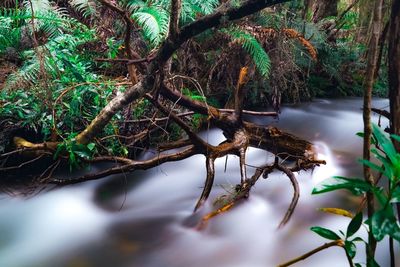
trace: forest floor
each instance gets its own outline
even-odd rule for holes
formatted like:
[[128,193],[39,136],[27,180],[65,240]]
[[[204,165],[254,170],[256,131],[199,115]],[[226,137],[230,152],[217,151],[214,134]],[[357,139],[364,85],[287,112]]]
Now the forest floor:
[[9,75],[15,71],[17,70],[17,66],[14,64],[6,60],[0,58],[0,90],[3,89],[4,86],[8,76]]

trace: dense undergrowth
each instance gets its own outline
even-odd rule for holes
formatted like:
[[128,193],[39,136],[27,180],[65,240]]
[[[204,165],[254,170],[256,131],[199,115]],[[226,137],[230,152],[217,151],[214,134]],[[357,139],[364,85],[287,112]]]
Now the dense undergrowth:
[[[124,57],[124,23],[117,13],[105,8],[94,0],[59,1],[5,1],[0,10],[0,67],[6,78],[0,81],[0,118],[3,127],[19,126],[36,133],[39,140],[70,140],[90,122],[113,96],[129,87],[128,74],[121,63],[111,60]],[[301,1],[294,1],[275,10],[262,11],[235,25],[208,31],[188,42],[174,55],[169,69],[171,83],[191,98],[211,103],[218,107],[232,108],[233,93],[241,66],[249,66],[250,79],[246,85],[247,90],[245,105],[248,109],[272,108],[279,111],[280,102],[292,102],[307,101],[315,97],[361,96],[365,66],[365,47],[353,33],[357,23],[357,13],[350,11],[340,22],[345,24],[336,38],[331,41],[324,27],[334,19],[329,17],[315,24],[309,17],[304,23],[299,12],[293,12],[293,6]],[[168,9],[169,1],[163,0],[149,2],[126,0],[117,2],[128,10],[137,27],[131,34],[135,52],[140,57],[144,57],[159,46],[167,34],[169,16]],[[112,139],[107,137],[122,135],[126,132],[139,133],[149,125],[132,121],[150,119],[155,110],[147,102],[142,100],[119,113],[105,129],[95,148],[84,153],[95,153],[97,149],[115,155],[126,155],[134,151],[137,146],[121,139]],[[180,24],[191,23],[198,15],[211,13],[219,5],[216,0],[200,1],[184,1]],[[181,133],[174,124],[166,124],[164,129],[149,133],[150,138],[141,147],[166,139],[177,139]],[[386,97],[387,77],[384,67],[377,74],[374,95]],[[185,117],[184,119],[200,126],[201,116]],[[147,66],[145,62],[137,66],[139,74]],[[111,59],[107,62],[98,59]]]

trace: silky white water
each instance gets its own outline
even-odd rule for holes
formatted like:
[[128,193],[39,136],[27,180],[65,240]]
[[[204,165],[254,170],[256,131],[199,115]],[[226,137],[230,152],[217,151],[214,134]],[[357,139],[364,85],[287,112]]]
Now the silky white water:
[[[326,240],[309,231],[309,227],[318,225],[336,230],[345,230],[350,219],[318,212],[317,207],[342,207],[355,208],[357,204],[344,192],[321,195],[310,195],[314,185],[333,175],[359,176],[362,168],[355,162],[362,153],[362,140],[354,134],[362,130],[361,98],[341,100],[317,100],[312,103],[284,107],[278,121],[269,118],[255,117],[249,119],[260,124],[272,124],[313,142],[319,151],[319,158],[327,160],[327,165],[316,168],[313,172],[302,172],[297,175],[300,186],[300,200],[291,220],[283,229],[277,230],[277,226],[284,215],[292,197],[293,192],[289,179],[278,171],[259,181],[251,192],[250,198],[230,211],[210,220],[206,228],[200,231],[195,227],[202,215],[211,210],[213,201],[222,195],[228,194],[240,180],[238,158],[234,156],[228,156],[227,168],[224,172],[225,158],[217,160],[215,184],[210,199],[198,213],[193,214],[194,205],[201,192],[205,177],[205,160],[203,156],[195,156],[180,162],[167,163],[147,171],[139,171],[132,174],[120,175],[54,190],[26,198],[4,195],[0,195],[0,266],[9,267],[174,267],[270,267],[289,260],[323,244]],[[331,248],[293,266],[347,266],[347,259],[340,248]],[[254,166],[273,160],[272,155],[262,150],[250,149],[247,153],[248,164]],[[201,135],[214,144],[224,140],[220,131],[212,130]],[[387,243],[380,247],[379,260],[383,266],[388,266]],[[378,108],[387,108],[388,100],[376,99],[373,105]],[[363,259],[363,247],[356,258]],[[249,165],[248,176],[254,171]]]

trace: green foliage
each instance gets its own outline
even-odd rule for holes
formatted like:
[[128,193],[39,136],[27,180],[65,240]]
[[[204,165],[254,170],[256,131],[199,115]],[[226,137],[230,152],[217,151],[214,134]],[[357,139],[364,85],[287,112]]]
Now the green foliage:
[[243,48],[251,57],[258,70],[263,77],[268,77],[270,71],[271,65],[271,61],[268,55],[262,46],[255,37],[248,33],[242,30],[235,28],[231,28],[227,29],[224,29],[220,31],[230,36],[233,40],[237,41],[241,44]]
[[[165,39],[168,34],[169,24],[170,0],[143,1],[141,0],[127,0],[125,1],[121,1],[123,5],[127,7],[131,13],[131,16],[141,28],[143,36],[147,40],[151,47],[156,47]],[[182,7],[180,19],[180,24],[184,25],[193,21],[200,15],[204,15],[212,13],[219,3],[219,0],[208,0],[204,1],[198,0],[184,0],[182,3]]]
[[4,53],[9,48],[18,49],[20,45],[21,37],[21,27],[15,27],[16,21],[12,17],[18,16],[19,10],[10,10],[4,9],[0,11],[0,55]]
[[217,100],[211,97],[207,97],[201,92],[189,89],[190,88],[183,88],[182,90],[182,94],[187,96],[192,99],[198,101],[205,102],[215,107],[220,107],[220,105]]
[[361,212],[354,216],[354,217],[349,224],[346,233],[346,237],[350,237],[354,235],[360,228],[362,224],[362,221],[363,217]]
[[363,46],[352,46],[345,42],[340,42],[338,41],[336,46],[333,46],[327,42],[315,43],[314,44],[318,51],[318,65],[315,73],[311,73],[308,83],[310,90],[318,96],[358,96],[362,95],[363,89],[363,76],[361,74],[365,68],[365,64],[360,61],[365,50]]
[[[341,189],[345,189],[357,196],[370,192],[374,194],[378,205],[376,210],[368,222],[370,230],[377,241],[382,241],[385,236],[389,236],[400,243],[400,224],[394,210],[393,203],[398,203],[400,199],[400,152],[396,150],[391,139],[400,140],[400,136],[386,134],[378,125],[372,124],[373,136],[372,143],[376,146],[370,150],[379,163],[365,160],[360,160],[361,163],[368,166],[375,171],[387,178],[390,186],[373,185],[363,180],[354,178],[336,177],[323,182],[315,187],[312,194],[317,194]],[[350,243],[345,243],[345,248],[349,256],[354,257],[356,250],[355,246],[351,242],[362,239],[356,238],[352,241],[348,241],[358,230],[362,224],[362,216],[360,212],[352,220],[349,224],[343,240]],[[321,229],[319,227],[310,229],[328,239],[332,239],[334,236],[329,229]],[[362,137],[364,134],[356,134]],[[375,262],[375,266],[380,266]]]
[[370,184],[369,184],[363,180],[355,178],[349,178],[338,176],[336,176],[326,180],[319,184],[313,189],[312,194],[319,194],[334,191],[341,189],[345,189],[351,192],[352,194],[357,195],[361,195],[371,190],[371,188]]
[[311,227],[310,230],[316,233],[322,237],[323,237],[330,240],[338,240],[341,238],[336,233],[326,228],[315,226],[317,227]]
[[152,6],[144,6],[139,8],[133,12],[132,17],[142,28],[143,35],[149,42],[154,47],[159,45],[165,38],[168,32],[169,16],[166,10],[158,6],[154,5]]
[[133,111],[133,118],[138,119],[144,115],[151,105],[149,101],[146,99],[144,99],[140,101],[135,105],[135,107]]
[[97,9],[96,2],[92,0],[72,0],[71,2],[70,0],[70,5],[77,11],[81,14],[86,18],[91,18],[95,16],[97,12]]
[[357,233],[363,223],[362,219],[364,219],[361,212],[354,216],[351,220],[347,228],[346,234],[343,233],[343,231],[339,231],[340,234],[338,234],[333,231],[329,229],[317,226],[311,227],[310,230],[314,232],[320,236],[329,240],[340,240],[344,241],[344,248],[348,256],[352,259],[355,257],[357,250],[355,242],[364,242],[364,240],[359,237],[353,237],[355,233]]
[[82,164],[84,160],[90,160],[96,152],[96,147],[95,143],[90,143],[86,145],[80,144],[77,143],[75,138],[76,134],[71,135],[56,147],[57,149],[54,155],[54,159],[55,159],[62,155],[67,155],[69,160],[70,170],[74,168],[79,168]]

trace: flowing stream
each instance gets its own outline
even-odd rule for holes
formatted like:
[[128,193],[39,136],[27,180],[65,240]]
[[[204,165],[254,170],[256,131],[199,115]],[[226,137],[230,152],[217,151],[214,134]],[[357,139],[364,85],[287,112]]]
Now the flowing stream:
[[[302,172],[297,175],[301,191],[300,201],[291,220],[283,229],[277,230],[277,226],[285,213],[293,194],[289,179],[281,173],[273,173],[266,179],[259,180],[248,199],[225,214],[211,219],[203,230],[197,230],[196,225],[202,216],[212,209],[212,203],[222,195],[228,195],[240,180],[238,158],[229,155],[225,172],[225,158],[217,160],[215,185],[208,203],[196,215],[192,212],[196,201],[201,192],[205,177],[205,160],[203,156],[195,156],[180,162],[167,163],[147,171],[138,171],[132,174],[112,176],[99,180],[53,190],[26,198],[0,194],[0,266],[9,267],[201,267],[271,267],[289,260],[323,244],[326,240],[309,231],[309,227],[318,225],[336,230],[345,230],[348,223],[348,218],[323,213],[316,208],[325,207],[343,207],[355,210],[359,201],[342,192],[319,195],[310,195],[314,185],[333,175],[361,176],[361,166],[355,161],[362,153],[362,140],[354,134],[362,130],[361,98],[336,100],[321,100],[283,108],[279,120],[259,117],[249,119],[260,124],[272,124],[313,142],[318,147],[319,158],[327,160],[328,164],[317,168],[312,172]],[[341,248],[331,248],[293,266],[349,266]],[[250,149],[247,154],[248,164],[254,166],[273,160],[272,155],[262,150]],[[387,241],[378,248],[378,259],[382,266],[389,266]],[[201,135],[215,145],[224,139],[220,131],[212,130]],[[379,108],[387,108],[388,100],[375,98],[373,106]],[[360,247],[356,258],[362,261],[365,248]],[[255,170],[249,165],[248,174]]]

